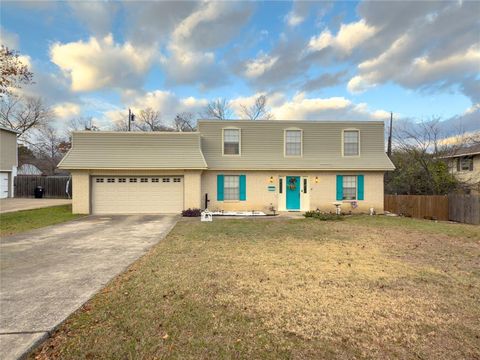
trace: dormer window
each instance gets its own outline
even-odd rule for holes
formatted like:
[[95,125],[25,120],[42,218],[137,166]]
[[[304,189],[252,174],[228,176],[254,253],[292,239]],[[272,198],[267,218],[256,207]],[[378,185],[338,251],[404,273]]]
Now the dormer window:
[[359,131],[357,130],[344,130],[343,135],[343,155],[346,156],[358,156],[359,154]]
[[302,156],[302,130],[285,130],[285,156]]
[[240,129],[223,129],[223,154],[226,155],[240,155]]

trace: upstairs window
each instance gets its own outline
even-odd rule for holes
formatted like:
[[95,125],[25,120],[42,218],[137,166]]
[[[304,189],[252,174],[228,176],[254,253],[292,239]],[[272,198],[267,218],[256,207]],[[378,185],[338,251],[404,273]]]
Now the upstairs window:
[[344,156],[358,156],[359,154],[359,131],[357,130],[345,130],[343,133],[343,142],[344,140],[343,148],[343,152]]
[[473,171],[473,156],[467,156],[463,157],[457,158],[457,171]]
[[300,130],[286,130],[285,133],[285,156],[301,156],[302,154],[302,131]]
[[240,155],[240,129],[223,129],[223,154],[226,155]]

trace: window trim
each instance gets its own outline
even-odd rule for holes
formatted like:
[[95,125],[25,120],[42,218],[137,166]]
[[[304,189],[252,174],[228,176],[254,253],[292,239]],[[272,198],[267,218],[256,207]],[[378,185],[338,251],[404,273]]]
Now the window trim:
[[[352,158],[359,157],[360,157],[361,153],[361,133],[360,129],[356,128],[344,128],[346,129],[342,129],[342,134],[341,147],[342,157]],[[357,131],[358,135],[358,154],[356,155],[345,155],[344,151],[345,149],[345,139],[344,135],[345,131]]]
[[[222,128],[222,141],[221,145],[222,149],[222,156],[231,157],[237,157],[241,156],[242,150],[242,133],[241,128],[232,126],[230,126]],[[239,153],[237,154],[226,154],[224,153],[225,147],[224,148],[225,143],[224,138],[224,131],[226,130],[238,130],[239,134]]]
[[[290,128],[285,128],[284,131],[284,157],[287,158],[299,158],[303,157],[303,129],[292,127]],[[287,137],[287,131],[300,131],[300,155],[287,155],[286,150],[287,141],[286,143]]]

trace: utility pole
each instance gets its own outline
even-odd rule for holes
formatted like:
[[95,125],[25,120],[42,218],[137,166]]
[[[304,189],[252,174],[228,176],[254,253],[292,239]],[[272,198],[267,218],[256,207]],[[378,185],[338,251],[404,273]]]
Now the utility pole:
[[133,112],[132,112],[130,108],[129,107],[128,123],[128,130],[130,133],[131,129],[131,123],[134,122],[135,116]]
[[391,156],[392,146],[392,132],[393,116],[393,112],[391,112],[390,122],[389,133],[388,140],[387,151],[387,155],[390,159]]

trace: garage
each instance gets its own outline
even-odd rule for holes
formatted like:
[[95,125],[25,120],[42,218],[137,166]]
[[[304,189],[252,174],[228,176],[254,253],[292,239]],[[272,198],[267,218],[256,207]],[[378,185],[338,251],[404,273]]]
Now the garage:
[[92,213],[97,214],[109,214],[158,213],[179,213],[183,210],[184,204],[184,180],[183,176],[95,176],[91,178],[92,200]]
[[9,195],[9,173],[7,172],[0,172],[0,198],[7,198]]

